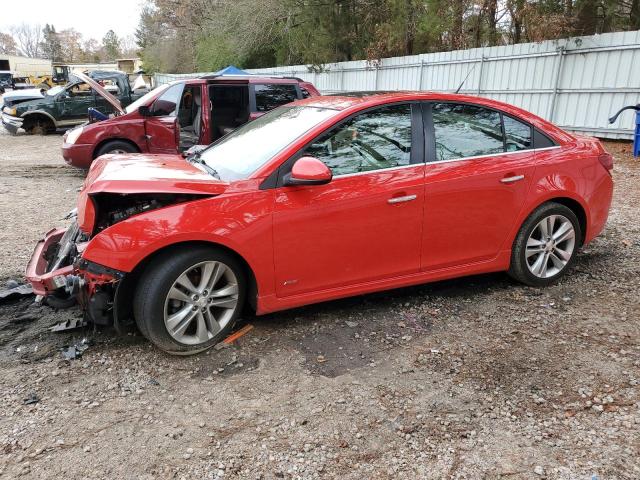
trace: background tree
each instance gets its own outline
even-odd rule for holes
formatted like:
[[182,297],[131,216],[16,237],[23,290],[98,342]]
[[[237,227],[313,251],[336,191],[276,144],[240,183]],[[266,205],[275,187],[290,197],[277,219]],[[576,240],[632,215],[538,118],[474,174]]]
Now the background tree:
[[40,49],[44,58],[50,59],[54,62],[58,62],[62,60],[62,48],[59,36],[53,25],[45,24],[43,31],[43,37]]
[[13,26],[9,29],[17,46],[17,50],[20,55],[33,58],[38,57],[42,54],[41,47],[43,38],[41,25],[31,25],[23,23],[23,24]]
[[17,46],[12,36],[6,33],[0,32],[0,54],[11,55],[17,55]]
[[103,42],[104,50],[106,55],[110,60],[114,60],[121,56],[121,51],[120,40],[116,34],[113,30],[109,30],[103,38]]

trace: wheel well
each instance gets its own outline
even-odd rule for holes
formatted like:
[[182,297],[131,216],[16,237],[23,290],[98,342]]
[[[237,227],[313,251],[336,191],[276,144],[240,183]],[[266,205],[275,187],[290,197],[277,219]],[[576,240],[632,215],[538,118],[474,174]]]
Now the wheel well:
[[564,197],[554,198],[549,200],[545,203],[555,202],[563,205],[572,210],[578,219],[580,226],[581,232],[580,245],[582,245],[586,237],[587,223],[587,218],[586,213],[584,209],[580,203],[570,198]]
[[136,286],[139,279],[149,264],[157,257],[171,251],[186,247],[203,246],[222,250],[235,257],[243,268],[247,279],[249,283],[248,287],[247,296],[249,307],[255,312],[257,308],[257,295],[258,293],[257,282],[254,272],[244,258],[235,251],[223,245],[211,242],[201,241],[190,241],[177,243],[167,246],[156,251],[141,261],[131,272],[127,274],[118,287],[114,306],[116,329],[121,324],[129,320],[133,319],[132,304]]
[[49,124],[52,128],[56,126],[53,121],[47,116],[41,113],[35,113],[33,114],[29,114],[24,117],[24,121],[23,128],[28,128],[34,124],[39,120],[43,121]]
[[103,140],[99,143],[98,143],[94,149],[92,157],[95,159],[98,151],[105,145],[110,142],[112,142],[117,141],[126,143],[132,146],[138,153],[140,152],[140,148],[132,141],[128,139],[122,138],[110,138]]

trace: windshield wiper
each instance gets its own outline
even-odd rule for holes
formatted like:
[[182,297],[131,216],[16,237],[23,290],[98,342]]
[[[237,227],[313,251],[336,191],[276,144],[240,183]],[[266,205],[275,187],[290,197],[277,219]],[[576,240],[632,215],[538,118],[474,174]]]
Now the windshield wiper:
[[185,158],[188,162],[201,165],[208,173],[219,180],[221,179],[219,173],[213,168],[208,165],[201,157],[201,153],[197,152]]

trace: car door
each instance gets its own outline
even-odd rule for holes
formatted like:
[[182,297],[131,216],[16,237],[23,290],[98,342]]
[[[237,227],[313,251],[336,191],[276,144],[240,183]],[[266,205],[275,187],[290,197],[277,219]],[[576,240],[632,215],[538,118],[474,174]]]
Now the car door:
[[475,105],[456,103],[434,103],[426,107],[427,115],[429,153],[425,173],[425,196],[424,233],[422,249],[422,270],[432,270],[485,261],[495,258],[501,250],[510,250],[510,245],[506,243],[524,204],[535,166],[531,126],[498,111]]
[[153,102],[149,108],[149,115],[145,119],[145,132],[148,148],[150,153],[177,153],[179,140],[178,121],[177,115],[179,104],[184,88],[185,83],[177,83],[166,90]]
[[[316,139],[293,159],[306,155],[317,157],[332,170],[333,178],[329,184],[310,186],[280,186],[276,188],[273,223],[276,293],[282,297],[409,274],[419,271],[424,191],[423,139],[419,104],[399,104],[378,108],[355,115]],[[287,167],[281,167],[281,174],[286,173]]]
[[74,120],[82,120],[87,118],[88,114],[88,109],[96,106],[93,92],[87,84],[76,84],[66,89],[67,90],[61,95],[62,105],[60,111],[61,114],[59,120],[65,121]]

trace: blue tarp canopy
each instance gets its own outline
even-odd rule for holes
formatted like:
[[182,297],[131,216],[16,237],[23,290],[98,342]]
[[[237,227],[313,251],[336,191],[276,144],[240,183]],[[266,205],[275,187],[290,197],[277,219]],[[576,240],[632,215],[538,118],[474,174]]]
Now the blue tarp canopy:
[[242,70],[232,65],[230,65],[216,72],[214,72],[214,75],[250,75],[249,73]]

